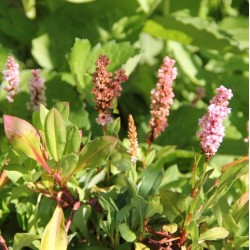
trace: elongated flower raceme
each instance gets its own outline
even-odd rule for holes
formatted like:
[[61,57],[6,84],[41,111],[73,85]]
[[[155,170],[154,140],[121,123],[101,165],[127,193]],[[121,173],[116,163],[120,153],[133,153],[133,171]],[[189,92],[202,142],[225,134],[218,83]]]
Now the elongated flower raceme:
[[18,93],[19,89],[19,84],[20,80],[19,75],[19,64],[15,62],[15,61],[14,57],[10,56],[8,56],[5,66],[8,68],[2,72],[3,78],[4,81],[8,82],[8,85],[4,87],[4,91],[5,89],[8,93],[7,96],[7,100],[11,103],[15,102],[14,101],[14,96]]
[[39,110],[40,104],[46,105],[45,87],[43,78],[40,74],[40,69],[35,69],[31,71],[32,73],[32,77],[29,84],[30,97],[30,101],[31,102],[27,103],[27,108],[30,110],[35,111]]
[[116,98],[120,96],[122,90],[121,83],[125,82],[128,78],[126,75],[124,70],[118,70],[113,74],[107,71],[107,67],[110,63],[109,59],[104,55],[100,55],[96,63],[96,70],[93,75],[93,79],[94,87],[92,91],[95,95],[96,109],[98,110],[98,114],[97,123],[103,125],[101,126],[106,126],[107,124],[112,122],[112,118],[110,112],[113,107],[113,103]]
[[151,118],[149,122],[149,128],[150,130],[148,134],[147,141],[150,145],[154,140],[158,138],[161,133],[165,130],[168,125],[167,118],[169,116],[169,112],[170,108],[173,103],[173,99],[174,95],[172,86],[173,82],[177,75],[177,69],[178,68],[174,67],[175,61],[167,56],[163,59],[163,64],[158,71],[158,81],[156,85],[156,88],[151,91],[151,104],[150,108]]
[[137,159],[137,151],[138,145],[137,134],[136,127],[134,123],[134,119],[133,119],[132,115],[129,115],[128,132],[128,137],[130,141],[130,144],[129,153],[131,157],[131,162],[136,163]]
[[202,153],[206,154],[207,161],[216,153],[222,141],[225,134],[225,130],[223,124],[223,120],[231,113],[231,109],[227,107],[229,103],[229,101],[233,96],[231,89],[228,89],[223,86],[216,89],[217,93],[215,97],[210,100],[210,104],[208,108],[208,112],[200,119],[198,123],[201,128],[201,130],[197,132],[197,135],[200,140],[200,145]]

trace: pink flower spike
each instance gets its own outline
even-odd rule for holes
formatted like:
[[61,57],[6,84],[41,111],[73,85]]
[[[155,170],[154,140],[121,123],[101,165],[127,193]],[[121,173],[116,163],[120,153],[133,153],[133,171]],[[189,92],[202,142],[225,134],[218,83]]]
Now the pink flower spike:
[[201,128],[201,130],[197,132],[197,135],[200,140],[200,145],[202,153],[206,154],[207,161],[216,153],[222,141],[225,134],[225,130],[223,124],[223,120],[231,113],[231,109],[226,106],[229,104],[228,100],[230,100],[233,96],[231,89],[228,89],[223,86],[218,87],[216,90],[218,94],[210,100],[210,105],[209,105],[207,114],[200,119],[198,123]]
[[110,63],[109,59],[105,55],[100,55],[96,63],[96,70],[93,75],[93,79],[94,87],[91,93],[95,94],[96,109],[98,110],[98,118],[96,119],[97,123],[103,125],[101,126],[106,126],[107,124],[112,122],[112,118],[110,112],[113,107],[113,102],[116,98],[120,96],[122,90],[121,83],[125,82],[128,78],[126,75],[124,70],[118,70],[113,74],[107,71],[107,67]]
[[19,84],[20,80],[19,75],[19,64],[15,62],[15,61],[14,57],[10,56],[8,56],[5,66],[8,68],[2,72],[3,78],[3,80],[9,83],[9,85],[5,86],[4,89],[5,90],[8,92],[7,97],[6,97],[9,102],[12,103],[14,102],[14,96],[18,93],[19,89]]
[[158,71],[158,81],[156,85],[156,88],[151,91],[151,104],[150,108],[151,118],[149,122],[149,130],[147,141],[150,145],[155,139],[157,139],[161,133],[165,130],[168,125],[167,118],[169,116],[169,112],[170,108],[173,103],[173,99],[174,95],[172,87],[173,81],[177,75],[177,69],[178,68],[174,67],[175,61],[167,56],[163,59],[163,64]]
[[40,104],[46,105],[45,87],[44,83],[44,79],[41,77],[40,73],[40,69],[35,69],[31,71],[32,73],[32,77],[29,84],[30,96],[30,101],[31,102],[27,103],[27,108],[30,110],[35,111],[39,110]]

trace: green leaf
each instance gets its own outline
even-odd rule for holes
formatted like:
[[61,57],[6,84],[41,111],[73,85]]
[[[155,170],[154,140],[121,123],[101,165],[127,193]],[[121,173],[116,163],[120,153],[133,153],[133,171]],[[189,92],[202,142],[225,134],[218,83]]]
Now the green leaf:
[[147,209],[145,214],[145,218],[148,219],[150,219],[152,217],[156,214],[162,214],[163,210],[163,206],[157,202],[153,200],[151,200],[148,204]]
[[55,210],[51,219],[44,230],[41,242],[41,250],[49,250],[47,249],[54,250],[62,250],[67,249],[68,240],[67,239],[67,234],[65,229],[64,220],[64,216],[62,208],[57,206]]
[[67,2],[76,3],[83,3],[95,1],[96,0],[66,0]]
[[237,234],[237,233],[239,229],[239,227],[230,213],[226,214],[224,214],[223,217],[222,226],[231,232],[235,233],[233,234]]
[[118,226],[118,227],[121,234],[122,238],[128,242],[132,242],[136,240],[136,236],[134,232],[132,232],[128,226],[125,224],[123,223]]
[[37,111],[33,112],[32,117],[32,121],[34,125],[38,130],[42,130],[42,131],[44,130],[44,126],[46,117],[49,112],[49,110],[42,104],[40,104],[40,108],[39,111]]
[[52,108],[49,112],[46,118],[45,123],[45,134],[46,144],[49,151],[51,155],[55,161],[59,161],[61,158],[63,154],[66,142],[66,127],[65,122],[61,114],[54,108]]
[[54,66],[53,63],[49,49],[50,39],[49,35],[48,34],[44,34],[32,40],[32,51],[31,49],[32,54],[39,65],[46,69],[53,69]]
[[194,57],[193,53],[186,48],[181,44],[176,42],[170,41],[168,44],[169,50],[173,51],[173,55],[178,64],[178,69],[180,68],[183,73],[194,83],[198,85],[205,84],[205,83],[204,79],[200,79],[202,74],[201,73],[201,69],[202,67],[201,62],[197,66],[197,58]]
[[68,179],[68,178],[74,170],[75,169],[77,165],[78,157],[76,154],[71,153],[61,158],[60,162],[61,172],[62,178]]
[[71,52],[67,55],[67,59],[70,67],[71,73],[76,83],[76,86],[80,86],[83,87],[84,85],[83,76],[84,78],[84,73],[87,72],[89,63],[85,63],[89,61],[88,60],[91,49],[91,45],[89,41],[87,39],[83,39],[75,38],[75,42],[72,48],[71,47]]
[[4,116],[4,127],[5,133],[10,142],[10,143],[14,149],[19,150],[26,155],[40,163],[46,170],[49,174],[51,171],[44,159],[40,148],[40,137],[37,131],[36,130],[31,124],[24,120],[16,117],[5,115]]
[[153,195],[157,192],[159,187],[160,187],[161,182],[163,173],[163,170],[161,169],[153,170],[149,168],[146,168],[142,174],[142,176],[143,180],[139,190],[140,197],[141,196],[145,198],[151,195]]
[[150,248],[149,248],[145,245],[141,243],[135,243],[135,250],[150,250]]
[[66,155],[72,153],[77,153],[79,150],[81,142],[81,135],[79,130],[76,125],[73,126],[67,129],[67,140],[66,138],[67,143],[66,143],[64,151],[64,155]]
[[249,203],[248,205],[249,197],[249,193],[244,193],[240,198],[240,199],[235,202],[235,203],[232,207],[232,215],[237,223],[244,217],[248,214],[249,210]]
[[231,39],[227,36],[220,32],[218,26],[214,23],[212,23],[198,17],[179,17],[167,16],[163,17],[157,16],[152,19],[148,20],[144,28],[144,32],[148,33],[154,36],[162,38],[168,40],[173,40],[179,42],[183,44],[189,44],[200,47],[217,50],[223,52],[229,52],[238,53],[242,52],[235,40]]
[[27,173],[27,171],[23,166],[19,165],[9,164],[8,167],[5,168],[7,176],[11,181],[15,183],[16,182],[22,177],[23,177],[23,175]]
[[78,210],[75,212],[72,223],[76,228],[76,229],[80,231],[83,236],[88,239],[90,237],[90,233],[88,227],[88,220],[91,214],[91,207],[89,206],[83,205],[81,206],[80,206]]
[[194,250],[198,249],[198,238],[199,234],[198,225],[197,226],[196,221],[192,221],[189,225],[188,227],[188,231],[190,234],[192,241],[192,250]]
[[171,224],[175,219],[175,218],[179,216],[184,212],[185,208],[185,202],[184,198],[182,194],[176,192],[176,193],[169,190],[160,189],[160,196],[161,202],[163,206],[163,211],[170,222]]
[[248,171],[248,164],[246,161],[228,169],[224,172],[221,175],[219,179],[219,186],[216,188],[214,188],[213,193],[209,195],[209,196],[205,203],[204,202],[203,210],[214,206],[222,196],[226,194],[235,180],[236,180],[241,176],[247,173]]
[[209,229],[203,233],[201,235],[200,233],[199,239],[199,243],[200,243],[207,240],[215,240],[222,239],[226,238],[229,234],[228,230],[224,229],[226,228],[220,227],[215,227],[210,229]]
[[54,105],[54,106],[60,113],[66,122],[68,120],[69,114],[70,113],[69,102],[59,102]]
[[79,159],[77,168],[75,172],[85,168],[88,167],[90,168],[99,166],[100,165],[104,164],[113,151],[116,146],[118,142],[118,139],[114,137],[108,136],[102,136],[104,137],[97,138],[86,144],[82,150],[79,155]]
[[41,238],[37,235],[35,235],[27,233],[16,233],[14,237],[13,250],[20,250],[24,248],[25,247],[31,247],[33,242],[36,240],[40,239]]

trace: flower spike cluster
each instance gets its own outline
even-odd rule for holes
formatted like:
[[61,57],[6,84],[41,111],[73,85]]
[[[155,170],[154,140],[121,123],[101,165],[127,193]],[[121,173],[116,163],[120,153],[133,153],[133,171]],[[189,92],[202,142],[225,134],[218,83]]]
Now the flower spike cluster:
[[222,141],[225,134],[225,130],[223,124],[223,120],[228,116],[231,111],[231,109],[227,107],[229,103],[228,100],[230,100],[233,96],[231,89],[228,89],[223,86],[216,89],[217,95],[210,100],[210,104],[208,108],[208,112],[200,119],[198,123],[201,128],[201,130],[197,132],[197,135],[200,140],[200,145],[202,153],[206,154],[207,161],[216,153]]
[[128,126],[128,137],[130,141],[130,146],[129,153],[131,157],[131,161],[132,163],[136,163],[137,159],[137,151],[138,143],[136,127],[134,123],[134,119],[133,119],[132,115],[129,115]]
[[4,89],[5,90],[8,92],[7,96],[7,100],[11,103],[15,102],[14,101],[14,96],[18,93],[19,89],[19,84],[20,80],[19,75],[19,64],[15,62],[15,61],[14,57],[10,56],[8,56],[5,66],[8,68],[2,72],[3,78],[3,80],[9,83],[9,85],[5,86]]
[[150,132],[149,130],[147,141],[150,145],[165,129],[168,125],[167,118],[169,116],[169,112],[170,108],[173,103],[173,99],[174,95],[172,87],[173,81],[177,75],[177,69],[178,68],[174,67],[175,61],[167,56],[163,59],[163,64],[158,71],[158,81],[156,85],[156,88],[151,91],[151,104],[150,108],[151,118],[149,122],[149,126]]
[[45,90],[44,80],[41,76],[40,73],[40,69],[35,69],[31,71],[32,73],[32,77],[29,84],[30,96],[30,101],[31,102],[27,103],[27,108],[30,110],[35,111],[39,110],[40,104],[42,104],[46,105],[46,101]]
[[93,79],[94,87],[91,93],[95,94],[96,109],[98,110],[98,118],[96,119],[97,123],[103,125],[101,126],[106,126],[107,124],[112,122],[112,118],[110,112],[113,107],[113,102],[116,98],[120,96],[122,90],[121,83],[125,82],[128,78],[126,75],[124,70],[118,70],[113,74],[107,71],[107,67],[110,63],[109,59],[104,55],[100,55],[96,63],[96,70],[93,74]]

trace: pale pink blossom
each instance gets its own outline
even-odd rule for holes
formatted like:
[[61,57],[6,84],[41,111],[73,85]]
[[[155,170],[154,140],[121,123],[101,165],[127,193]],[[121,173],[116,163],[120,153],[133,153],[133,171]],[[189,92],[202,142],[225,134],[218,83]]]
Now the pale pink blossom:
[[30,97],[30,101],[31,102],[27,103],[27,108],[30,110],[35,111],[39,110],[40,106],[40,104],[46,105],[45,86],[44,82],[44,78],[40,75],[40,69],[35,69],[31,71],[32,73],[32,77],[29,84]]
[[7,95],[7,99],[10,103],[14,102],[14,96],[18,93],[19,89],[19,84],[20,80],[19,75],[19,64],[15,62],[15,61],[14,57],[10,56],[8,56],[5,66],[8,68],[2,72],[3,78],[4,81],[8,82],[8,85],[4,87],[4,91],[5,89],[8,93]]
[[106,126],[107,124],[112,122],[112,118],[110,112],[113,107],[113,103],[116,98],[120,96],[122,89],[121,84],[129,78],[126,75],[124,70],[118,70],[113,74],[107,71],[107,67],[110,63],[109,59],[104,55],[100,55],[96,63],[96,70],[93,74],[93,79],[94,87],[92,91],[95,95],[96,108],[98,111],[98,118],[96,119],[97,123],[103,125],[101,126]]
[[208,161],[216,153],[222,141],[225,134],[225,130],[223,124],[223,120],[228,116],[231,111],[231,109],[227,107],[229,103],[228,101],[233,97],[232,90],[228,89],[223,86],[218,87],[216,90],[218,94],[215,97],[211,99],[207,114],[206,114],[200,119],[198,123],[201,128],[201,130],[197,132],[197,135],[200,140],[200,145],[202,153],[205,153]]
[[173,103],[173,99],[174,95],[172,86],[173,82],[177,75],[177,69],[178,68],[174,67],[175,61],[167,56],[163,59],[163,64],[158,71],[158,81],[156,85],[156,88],[151,91],[151,104],[150,108],[151,118],[149,122],[149,128],[150,130],[148,136],[147,142],[150,144],[165,130],[168,125],[167,118],[169,116],[169,112],[170,108]]

